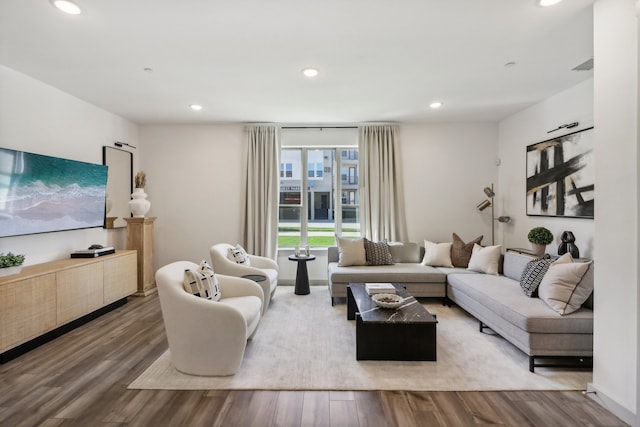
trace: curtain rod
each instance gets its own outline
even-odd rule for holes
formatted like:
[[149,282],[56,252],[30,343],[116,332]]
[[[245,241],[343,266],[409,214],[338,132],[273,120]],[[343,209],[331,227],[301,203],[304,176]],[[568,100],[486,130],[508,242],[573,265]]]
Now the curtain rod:
[[281,129],[356,129],[359,127],[357,126],[282,126]]

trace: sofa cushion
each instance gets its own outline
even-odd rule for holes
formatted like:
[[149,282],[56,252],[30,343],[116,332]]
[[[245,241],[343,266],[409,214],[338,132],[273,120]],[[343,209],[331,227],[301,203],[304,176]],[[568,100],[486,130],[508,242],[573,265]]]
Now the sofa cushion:
[[526,266],[530,261],[536,258],[535,256],[525,254],[521,254],[516,252],[507,251],[504,255],[503,270],[503,274],[508,277],[514,280],[519,281]]
[[539,258],[529,261],[522,273],[519,283],[525,294],[529,297],[537,297],[538,294],[537,290],[542,280],[550,265],[554,261],[549,255],[545,255],[543,258]]
[[539,297],[554,310],[563,315],[569,314],[579,309],[582,305],[589,297],[593,290],[593,282],[582,282],[581,280],[590,266],[591,262],[581,263],[583,262],[574,263],[569,254],[565,254],[550,265],[539,286]]
[[452,263],[454,267],[458,267],[467,268],[473,250],[474,244],[480,244],[482,240],[483,236],[480,236],[470,242],[466,243],[454,232],[452,235],[453,240],[452,245],[451,255]]
[[422,262],[423,265],[438,267],[445,267],[452,268],[453,266],[451,260],[451,251],[452,243],[436,243],[426,240],[424,241],[425,253]]
[[450,274],[447,279],[450,288],[454,288],[455,292],[461,292],[498,315],[506,321],[525,331],[532,333],[552,334],[556,333],[575,334],[593,334],[593,311],[584,307],[567,316],[561,316],[540,299],[526,297],[519,286],[519,282],[503,276],[493,276],[482,274]]
[[328,275],[331,283],[353,283],[376,282],[409,283],[413,282],[420,283],[445,283],[447,277],[445,273],[433,267],[423,265],[419,263],[395,263],[394,265],[380,266],[340,266],[336,263],[329,263],[328,268]]
[[188,269],[184,271],[183,286],[185,291],[199,297],[215,301],[219,301],[221,297],[221,289],[218,279],[210,265],[204,260],[200,264],[197,269]]
[[364,246],[364,238],[354,239],[343,238],[337,236],[336,239],[338,243],[339,253],[339,260],[338,262],[340,266],[363,265],[367,264],[365,247]]
[[420,252],[420,247],[418,243],[412,242],[388,242],[393,259],[394,263],[421,263]]
[[471,257],[468,264],[468,269],[474,271],[487,274],[498,275],[499,269],[499,264],[501,253],[501,245],[483,247],[477,244],[474,244]]
[[386,241],[374,242],[366,238],[364,240],[365,256],[366,254],[367,265],[390,265],[394,264],[392,256],[389,247],[388,243]]

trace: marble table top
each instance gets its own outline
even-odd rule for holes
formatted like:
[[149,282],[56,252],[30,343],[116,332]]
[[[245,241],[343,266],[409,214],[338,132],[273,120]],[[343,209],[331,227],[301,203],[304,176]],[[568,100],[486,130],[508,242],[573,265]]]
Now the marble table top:
[[396,289],[396,294],[406,299],[405,303],[396,309],[392,309],[382,308],[376,305],[367,292],[364,283],[351,283],[349,285],[358,309],[357,310],[363,322],[368,323],[437,323],[435,317],[430,313],[412,296],[408,294],[404,287],[397,284],[393,284]]

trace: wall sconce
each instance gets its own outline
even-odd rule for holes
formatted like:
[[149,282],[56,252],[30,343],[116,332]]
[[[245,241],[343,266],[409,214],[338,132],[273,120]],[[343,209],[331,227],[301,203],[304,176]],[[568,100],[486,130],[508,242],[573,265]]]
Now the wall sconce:
[[495,193],[493,188],[493,184],[489,187],[485,187],[483,191],[489,199],[486,199],[477,205],[477,210],[482,211],[491,206],[491,214],[492,222],[491,220],[492,230],[492,245],[496,244],[495,243],[495,225],[494,221],[497,221],[501,223],[508,223],[512,220],[509,216],[505,216],[495,217],[494,208],[493,198],[495,197]]

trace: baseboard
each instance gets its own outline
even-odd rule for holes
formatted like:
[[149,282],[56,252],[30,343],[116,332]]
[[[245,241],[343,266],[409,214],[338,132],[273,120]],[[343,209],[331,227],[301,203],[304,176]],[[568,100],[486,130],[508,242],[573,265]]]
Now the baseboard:
[[626,423],[634,426],[637,421],[637,416],[596,388],[592,383],[588,383],[585,393],[588,397],[595,401]]

